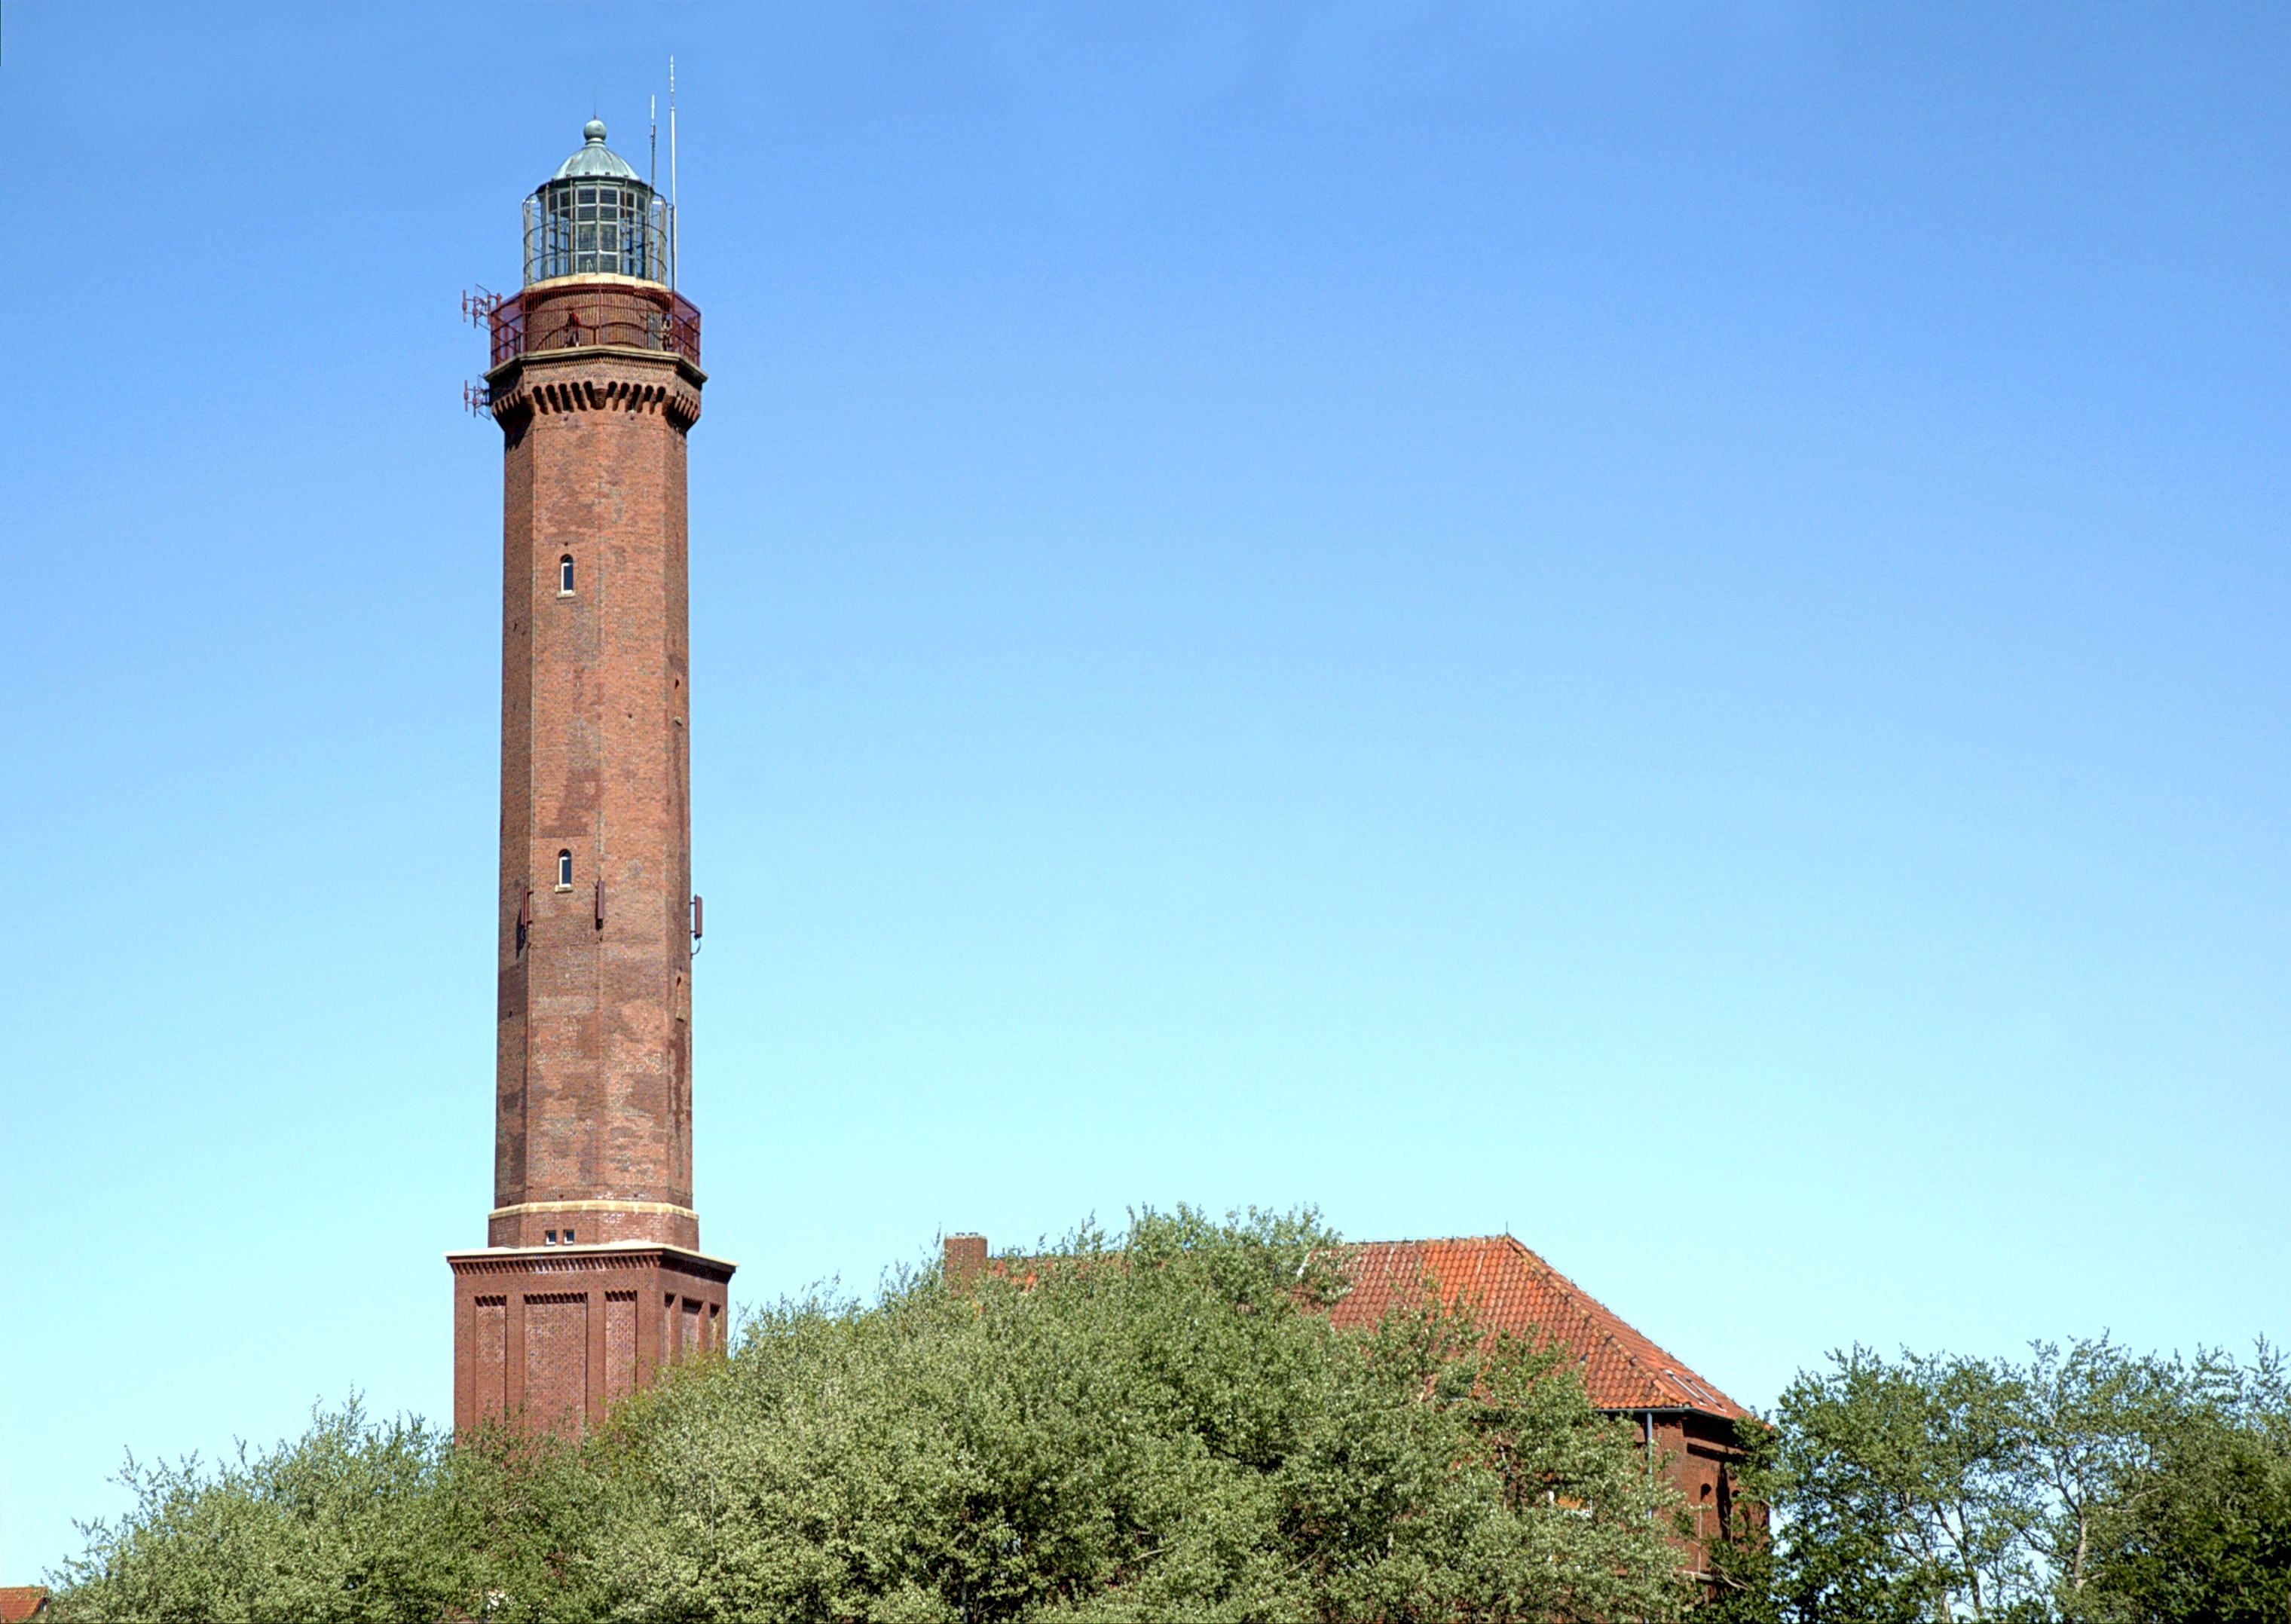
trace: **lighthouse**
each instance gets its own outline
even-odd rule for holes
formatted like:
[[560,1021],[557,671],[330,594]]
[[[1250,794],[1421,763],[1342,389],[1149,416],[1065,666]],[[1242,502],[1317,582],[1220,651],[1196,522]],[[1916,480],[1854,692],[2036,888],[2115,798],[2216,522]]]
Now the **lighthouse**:
[[492,345],[485,399],[503,443],[502,752],[494,1196],[482,1249],[453,1252],[455,1427],[498,1416],[575,1433],[670,1364],[723,1347],[731,1264],[703,1253],[693,1187],[692,965],[702,918],[691,879],[686,444],[701,412],[700,313],[675,289],[673,207],[607,145],[606,125],[592,119],[579,149],[525,201],[522,288],[485,310]]

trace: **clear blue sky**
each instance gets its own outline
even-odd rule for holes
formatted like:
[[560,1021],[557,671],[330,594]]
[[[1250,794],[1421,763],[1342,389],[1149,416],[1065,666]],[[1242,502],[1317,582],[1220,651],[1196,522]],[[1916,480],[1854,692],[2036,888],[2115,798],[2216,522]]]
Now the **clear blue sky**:
[[646,100],[679,61],[686,288],[705,310],[710,390],[692,454],[696,867],[711,927],[697,977],[699,1207],[746,1300],[925,1257],[942,1228],[1017,1242],[1137,1203],[1312,1203],[1360,1238],[1511,1231],[1746,1402],[1850,1339],[1986,1352],[2104,1328],[2143,1347],[2288,1334],[2286,681],[2291,12],[2279,5],[1045,5],[112,7],[19,0],[5,10],[0,121],[12,184],[0,441],[0,1138],[5,1156],[0,1572],[28,1579],[65,1553],[118,1461],[291,1433],[318,1397],[448,1413],[448,1249],[481,1243],[489,1194],[498,655],[498,433],[460,410],[484,358],[457,296],[516,281],[518,205],[599,112],[641,164]]

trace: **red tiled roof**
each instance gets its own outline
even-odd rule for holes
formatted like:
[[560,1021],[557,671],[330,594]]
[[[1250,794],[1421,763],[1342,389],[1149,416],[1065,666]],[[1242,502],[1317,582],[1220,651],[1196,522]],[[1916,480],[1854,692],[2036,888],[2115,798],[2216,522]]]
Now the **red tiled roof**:
[[1355,1248],[1352,1289],[1331,1310],[1333,1322],[1346,1328],[1372,1329],[1396,1303],[1419,1299],[1427,1282],[1436,1285],[1443,1305],[1461,1301],[1474,1308],[1485,1329],[1561,1342],[1577,1357],[1592,1405],[1604,1411],[1689,1410],[1729,1419],[1748,1413],[1509,1235],[1362,1243]]
[[25,1586],[21,1587],[0,1587],[0,1624],[20,1624],[40,1612],[47,1601],[49,1593],[44,1587]]

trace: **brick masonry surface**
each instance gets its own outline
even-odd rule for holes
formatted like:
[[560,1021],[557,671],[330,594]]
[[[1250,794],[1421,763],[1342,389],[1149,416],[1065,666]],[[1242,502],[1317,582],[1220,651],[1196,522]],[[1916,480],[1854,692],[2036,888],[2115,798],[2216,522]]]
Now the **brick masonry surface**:
[[576,1431],[600,1419],[610,1405],[678,1360],[722,1349],[728,1329],[727,1290],[732,1265],[671,1249],[626,1245],[471,1250],[448,1256],[454,1277],[454,1427],[461,1432],[504,1415],[551,1428]]
[[529,348],[487,374],[504,446],[502,792],[494,1199],[484,1252],[454,1253],[457,1427],[501,1411],[575,1428],[685,1349],[719,1347],[730,1266],[703,1258],[692,1188],[691,940],[686,454],[705,374],[672,351],[597,342],[642,326],[659,293],[604,278],[570,278],[528,286],[522,301]]

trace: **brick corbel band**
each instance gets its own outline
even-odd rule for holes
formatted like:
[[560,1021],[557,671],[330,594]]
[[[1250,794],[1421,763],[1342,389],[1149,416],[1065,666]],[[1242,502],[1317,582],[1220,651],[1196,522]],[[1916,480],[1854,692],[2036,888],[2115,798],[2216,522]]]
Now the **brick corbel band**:
[[700,388],[707,374],[681,358],[659,352],[597,345],[516,357],[486,374],[492,414],[506,430],[520,426],[535,414],[596,411],[658,413],[682,432],[697,422],[701,411]]

